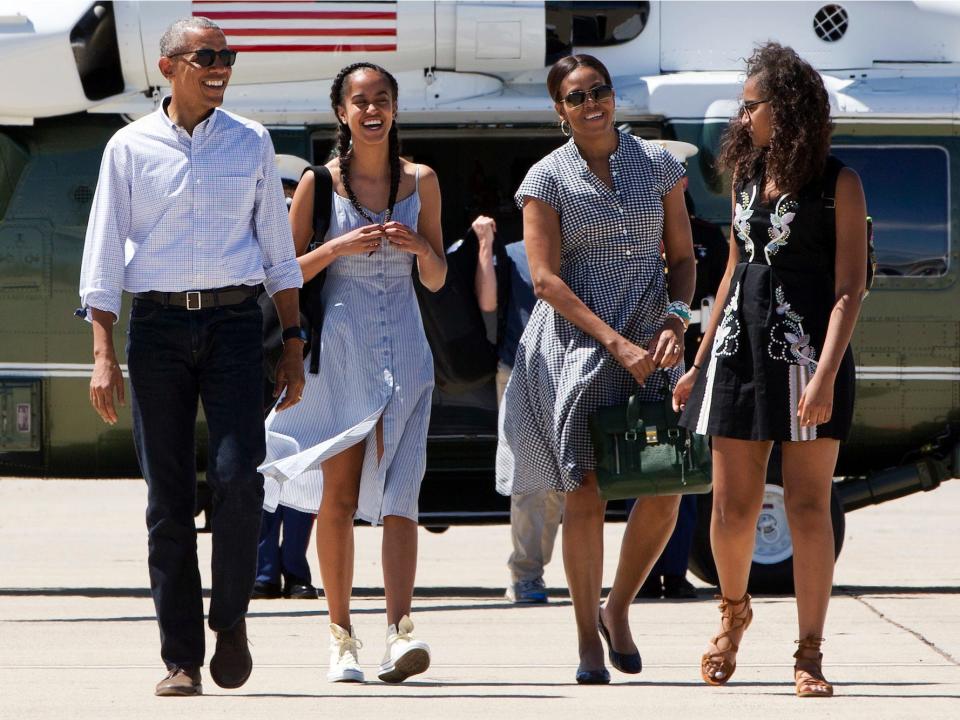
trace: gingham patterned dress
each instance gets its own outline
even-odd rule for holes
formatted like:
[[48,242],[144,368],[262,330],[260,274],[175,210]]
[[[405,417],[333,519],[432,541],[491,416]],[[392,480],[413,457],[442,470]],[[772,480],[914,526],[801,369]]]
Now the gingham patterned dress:
[[[628,340],[644,348],[664,321],[668,296],[661,247],[664,223],[663,197],[684,174],[683,166],[659,146],[620,132],[618,148],[608,159],[614,189],[608,188],[591,172],[572,139],[532,167],[514,197],[521,208],[528,197],[546,202],[559,214],[561,229],[561,278],[593,312]],[[514,367],[501,407],[496,473],[498,492],[522,495],[546,489],[570,492],[583,483],[583,472],[595,469],[594,452],[588,429],[588,418],[598,407],[623,403],[635,392],[652,401],[662,396],[662,381],[653,376],[641,390],[628,372],[594,338],[574,326],[545,301],[537,301],[519,344]],[[674,384],[683,370],[680,364],[670,372]]]
[[[417,521],[419,492],[426,466],[426,440],[429,423],[434,376],[432,355],[425,336],[411,274],[414,256],[384,243],[375,253],[339,257],[329,266],[323,289],[324,319],[321,338],[319,375],[307,373],[302,402],[282,412],[272,412],[267,419],[267,458],[260,470],[265,476],[265,507],[272,511],[280,504],[307,512],[318,512],[324,483],[320,463],[359,442],[365,442],[357,517],[377,525],[385,515],[396,515]],[[370,223],[344,197],[334,193],[328,240]],[[392,218],[416,230],[421,204],[417,191],[396,204]],[[383,418],[383,458],[377,463],[375,425]],[[385,216],[367,211],[378,222]]]

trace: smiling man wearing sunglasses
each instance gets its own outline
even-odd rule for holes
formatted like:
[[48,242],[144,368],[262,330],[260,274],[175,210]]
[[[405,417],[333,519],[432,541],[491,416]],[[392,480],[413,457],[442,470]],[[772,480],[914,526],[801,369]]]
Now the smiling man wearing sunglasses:
[[135,446],[147,487],[148,564],[167,674],[155,688],[158,696],[201,695],[201,669],[205,655],[202,590],[197,558],[194,510],[196,491],[195,429],[198,401],[203,403],[209,434],[207,480],[213,492],[210,627],[218,636],[209,674],[221,688],[243,686],[253,669],[244,622],[254,581],[264,482],[256,470],[265,455],[262,415],[262,316],[255,298],[261,282],[273,298],[284,326],[284,352],[276,373],[279,411],[298,402],[304,385],[297,288],[302,284],[270,136],[262,125],[220,110],[236,56],[219,27],[206,18],[195,17],[175,22],[162,36],[159,67],[172,89],[155,112],[119,130],[106,146],[87,230],[80,284],[83,311],[93,328],[95,362],[89,400],[106,423],[118,422],[115,400],[124,403],[124,383],[113,342],[113,326],[119,315],[123,289],[134,294],[127,345]]

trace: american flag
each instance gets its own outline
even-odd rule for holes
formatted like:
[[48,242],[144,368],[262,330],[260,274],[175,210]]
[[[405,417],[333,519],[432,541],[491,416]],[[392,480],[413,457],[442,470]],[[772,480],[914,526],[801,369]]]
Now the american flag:
[[207,16],[223,29],[230,47],[241,52],[395,52],[397,48],[397,3],[332,0],[261,0],[257,2],[242,0],[194,0],[192,4],[193,16]]

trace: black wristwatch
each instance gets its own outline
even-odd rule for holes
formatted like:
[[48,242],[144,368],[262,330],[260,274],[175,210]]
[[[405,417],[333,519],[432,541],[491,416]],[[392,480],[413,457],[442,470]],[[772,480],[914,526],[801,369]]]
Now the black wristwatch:
[[308,335],[305,329],[299,325],[289,327],[283,330],[282,336],[282,341],[285,342],[291,339],[296,339],[306,343],[308,339]]

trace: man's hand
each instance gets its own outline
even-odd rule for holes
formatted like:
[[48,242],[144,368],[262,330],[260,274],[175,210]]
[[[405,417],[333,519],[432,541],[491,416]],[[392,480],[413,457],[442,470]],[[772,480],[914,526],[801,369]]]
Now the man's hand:
[[[293,406],[301,400],[305,382],[303,356],[303,341],[294,338],[286,341],[283,347],[283,351],[276,370],[276,382],[273,396],[278,397],[284,392],[283,398],[276,407],[276,411],[281,411]],[[319,348],[316,348],[315,352],[319,352]]]
[[125,406],[125,389],[121,369],[115,357],[100,357],[95,360],[94,368],[90,383],[89,395],[91,404],[106,424],[112,425],[117,423],[118,417],[115,406],[114,395],[121,406]]

